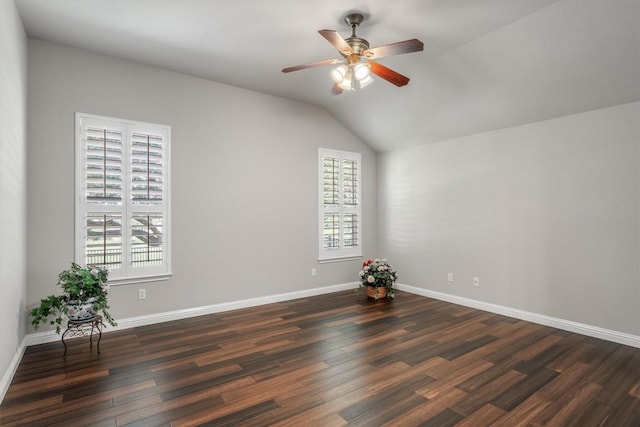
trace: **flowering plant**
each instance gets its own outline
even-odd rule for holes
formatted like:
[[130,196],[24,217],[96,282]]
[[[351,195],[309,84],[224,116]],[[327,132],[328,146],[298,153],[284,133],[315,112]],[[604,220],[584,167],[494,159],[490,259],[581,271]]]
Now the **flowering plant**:
[[62,287],[62,295],[51,295],[41,301],[39,306],[33,308],[30,313],[32,319],[31,323],[37,329],[40,323],[45,323],[50,316],[54,318],[48,322],[56,327],[56,332],[60,333],[62,321],[62,314],[67,315],[69,311],[68,304],[78,304],[84,302],[93,302],[93,308],[96,313],[102,312],[104,320],[116,327],[116,323],[108,310],[109,306],[107,299],[109,288],[107,282],[108,270],[97,266],[90,266],[84,267],[72,262],[71,268],[60,273],[57,285]]
[[[385,287],[387,292],[386,291],[387,297],[391,298],[395,297],[393,286],[398,276],[395,270],[386,259],[375,259],[363,262],[362,269],[359,273],[360,279],[359,289],[363,289],[367,286],[380,287]],[[376,297],[378,294],[376,291]]]

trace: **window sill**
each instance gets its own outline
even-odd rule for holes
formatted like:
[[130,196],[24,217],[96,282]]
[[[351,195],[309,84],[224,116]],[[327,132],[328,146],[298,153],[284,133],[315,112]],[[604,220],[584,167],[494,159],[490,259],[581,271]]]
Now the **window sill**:
[[167,273],[163,274],[137,277],[109,279],[107,283],[111,286],[116,286],[132,284],[149,282],[162,281],[168,280],[172,277],[172,273]]
[[353,256],[338,257],[330,258],[324,258],[318,259],[318,263],[323,264],[327,263],[342,262],[360,260],[363,258],[362,255],[357,255]]

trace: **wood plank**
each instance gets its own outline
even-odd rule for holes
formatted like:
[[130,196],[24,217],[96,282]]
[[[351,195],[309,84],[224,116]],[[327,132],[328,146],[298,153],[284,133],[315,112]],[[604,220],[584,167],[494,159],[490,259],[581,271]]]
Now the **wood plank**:
[[551,427],[567,426],[575,416],[584,406],[589,404],[600,390],[600,386],[596,384],[588,382],[583,382],[580,386],[573,389],[571,393],[567,393],[563,398],[555,401],[531,421]]
[[504,416],[506,412],[503,410],[491,404],[486,404],[468,416],[463,418],[464,419],[455,426],[458,427],[467,427],[488,426],[493,424],[498,419]]
[[545,385],[552,381],[556,377],[560,374],[546,369],[543,369],[528,376],[503,392],[503,393],[491,401],[491,403],[507,411],[511,411],[523,402],[530,396],[534,394]]
[[[408,410],[399,411],[397,415],[391,422],[391,424],[404,426],[421,425],[432,425],[436,426],[443,425],[452,425],[461,421],[465,418],[451,409],[452,405],[466,398],[467,393],[454,387],[450,387],[442,390],[436,397],[427,400],[427,401]],[[389,420],[379,420],[385,422]],[[378,424],[377,418],[375,423]]]
[[[466,416],[470,416],[483,407],[488,406],[497,407],[488,403],[505,392],[504,391],[509,389],[526,378],[525,374],[512,370],[507,371],[472,392],[468,393],[468,397],[463,401],[451,406],[456,412]],[[500,409],[503,413],[507,412],[501,408]]]
[[541,412],[549,406],[551,402],[547,400],[542,399],[536,395],[532,395],[523,402],[502,417],[495,421],[492,425],[496,427],[507,427],[526,426]]

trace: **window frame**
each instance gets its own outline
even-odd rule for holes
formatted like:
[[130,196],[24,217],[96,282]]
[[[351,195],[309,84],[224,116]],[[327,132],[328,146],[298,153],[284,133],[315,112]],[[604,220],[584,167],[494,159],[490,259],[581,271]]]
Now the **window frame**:
[[[121,215],[121,267],[113,268],[106,267],[109,271],[109,283],[114,285],[162,280],[166,280],[172,275],[171,268],[171,195],[170,162],[171,126],[76,112],[75,117],[75,233],[74,261],[84,266],[87,262],[87,237],[88,219],[91,214]],[[122,132],[121,198],[119,203],[92,203],[86,195],[87,170],[86,147],[83,133],[90,127],[102,127]],[[162,197],[160,201],[151,199],[145,202],[139,199],[133,200],[131,194],[135,192],[133,176],[133,135],[141,133],[158,136],[162,139],[161,155],[162,161],[161,167]],[[162,251],[162,262],[156,265],[134,266],[132,262],[132,249],[135,245],[133,232],[134,218],[143,215],[161,215]],[[148,170],[150,163],[146,163]]]
[[[360,153],[323,148],[318,148],[318,202],[319,216],[318,220],[319,228],[319,254],[318,261],[321,263],[352,260],[362,258],[362,244],[363,240],[362,233],[362,162]],[[331,158],[338,159],[339,168],[338,195],[339,203],[335,206],[325,206],[324,201],[324,158]],[[355,161],[357,165],[356,180],[357,184],[356,199],[358,203],[354,206],[349,206],[344,203],[343,191],[344,173],[343,162],[346,160]],[[336,248],[324,248],[324,218],[326,214],[337,214],[339,218],[339,238],[340,246]],[[344,247],[344,218],[349,215],[357,215],[357,244],[352,247]]]

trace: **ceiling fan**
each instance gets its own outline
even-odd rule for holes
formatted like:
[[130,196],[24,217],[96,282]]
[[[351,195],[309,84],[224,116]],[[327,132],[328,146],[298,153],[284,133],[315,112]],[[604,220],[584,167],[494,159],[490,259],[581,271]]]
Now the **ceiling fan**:
[[286,73],[320,66],[341,64],[330,73],[334,82],[331,93],[335,95],[341,94],[345,90],[354,91],[365,87],[373,81],[371,73],[399,87],[404,86],[409,82],[409,78],[375,61],[380,58],[419,51],[423,50],[424,44],[417,39],[413,39],[384,45],[370,49],[368,41],[356,36],[356,30],[363,21],[363,15],[355,12],[344,17],[346,22],[352,30],[351,36],[345,39],[336,31],[326,29],[317,31],[336,48],[337,48],[343,59],[331,59],[289,67],[283,68],[281,72]]

